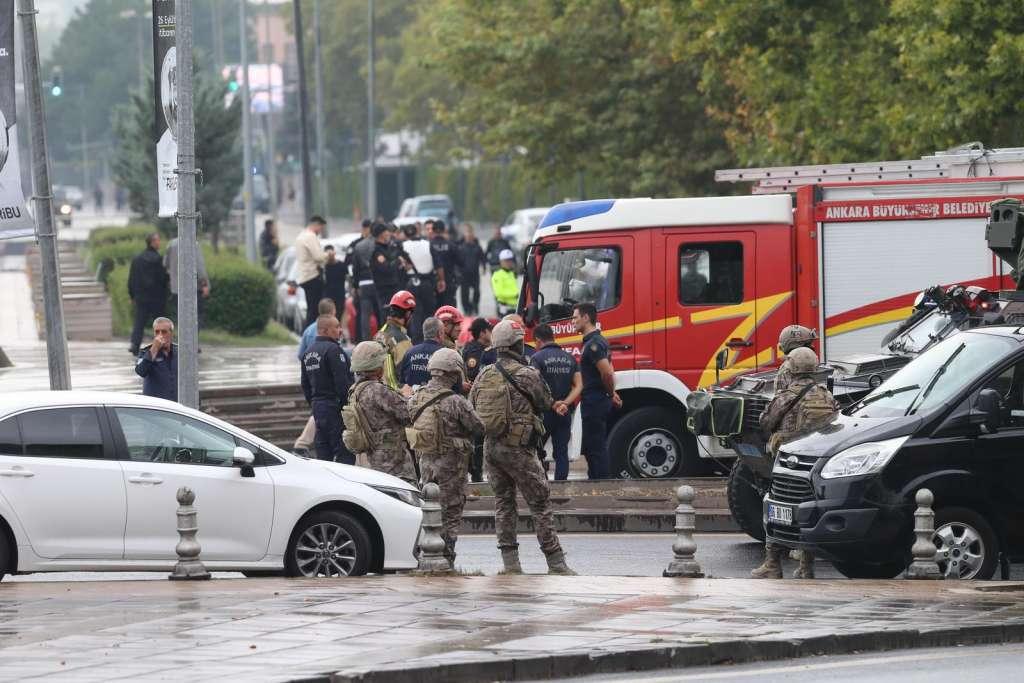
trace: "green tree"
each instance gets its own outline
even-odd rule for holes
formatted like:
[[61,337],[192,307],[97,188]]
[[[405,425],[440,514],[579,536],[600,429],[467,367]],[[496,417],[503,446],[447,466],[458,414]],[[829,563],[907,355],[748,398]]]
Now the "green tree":
[[[612,193],[661,195],[703,192],[711,186],[712,170],[731,161],[719,123],[707,117],[697,84],[701,74],[696,62],[676,57],[665,45],[672,34],[666,30],[663,12],[648,3],[622,0],[541,0],[529,3],[505,0],[483,3],[466,0],[441,0],[419,4],[417,18],[402,36],[407,49],[393,85],[395,124],[400,120],[431,127],[433,145],[443,141],[441,152],[469,158],[510,158],[538,183],[552,185],[585,174],[588,182]],[[432,123],[425,113],[428,107],[436,121]]]
[[[196,165],[202,171],[196,197],[202,230],[209,233],[214,244],[218,244],[220,228],[242,183],[242,156],[239,141],[240,115],[240,99],[234,98],[230,106],[225,106],[226,86],[221,80],[198,70],[194,79],[194,106]],[[144,220],[156,222],[157,203],[156,152],[154,133],[153,81],[149,78],[145,95],[133,94],[130,105],[122,107],[115,118],[115,130],[118,140],[113,166],[116,182],[128,191],[129,207]],[[162,220],[158,223],[164,231],[173,234],[177,228],[172,220]]]

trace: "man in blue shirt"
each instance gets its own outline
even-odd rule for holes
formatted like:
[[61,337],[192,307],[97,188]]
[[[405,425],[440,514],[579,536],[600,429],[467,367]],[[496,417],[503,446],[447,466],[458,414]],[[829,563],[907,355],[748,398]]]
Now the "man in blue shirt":
[[158,317],[153,321],[154,339],[151,344],[141,349],[135,368],[136,373],[143,378],[143,395],[161,398],[172,401],[177,401],[177,345],[173,343],[173,322],[165,317]]
[[[546,411],[544,415],[545,429],[552,442],[553,455],[555,463],[555,480],[567,480],[569,467],[568,450],[572,420],[572,410],[582,391],[582,381],[576,359],[555,342],[552,328],[544,323],[534,329],[534,338],[540,347],[530,360],[530,365],[538,369],[551,391],[554,402],[551,410]],[[538,456],[543,462],[544,458],[543,443],[538,452]],[[547,462],[543,464],[547,471]]]
[[[297,357],[301,365],[304,356],[306,352],[313,343],[317,335],[317,323],[315,319],[312,323],[305,328],[301,336]],[[329,298],[323,298],[318,302],[317,311],[317,317],[324,315],[329,315],[337,317],[337,313],[336,306],[333,300]]]
[[347,403],[348,393],[352,380],[349,361],[338,342],[340,335],[340,322],[332,315],[320,315],[317,319],[317,336],[303,357],[302,363],[301,382],[304,395],[311,408],[316,425],[315,445],[318,458],[353,465],[356,459],[344,446],[342,440],[343,426],[340,413],[342,407]]
[[398,368],[398,377],[403,393],[407,395],[411,394],[413,388],[427,384],[431,377],[428,367],[428,363],[432,355],[443,346],[441,340],[443,325],[438,318],[432,316],[425,319],[422,325],[422,332],[423,342],[412,347],[406,352]]
[[588,479],[607,479],[609,467],[607,448],[607,422],[612,410],[620,408],[623,403],[615,390],[614,370],[610,358],[610,349],[607,341],[596,327],[597,319],[596,307],[590,303],[581,303],[574,306],[572,320],[577,332],[582,335],[580,364],[582,379],[581,417],[582,421],[582,451],[588,461]]

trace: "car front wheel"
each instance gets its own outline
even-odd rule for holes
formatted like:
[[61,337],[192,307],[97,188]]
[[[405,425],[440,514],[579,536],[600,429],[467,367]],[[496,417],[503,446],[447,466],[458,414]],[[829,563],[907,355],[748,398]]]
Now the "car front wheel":
[[935,531],[933,537],[937,550],[935,559],[943,576],[964,579],[991,579],[997,567],[998,551],[998,542],[993,528],[980,513],[968,508],[950,507],[937,510],[935,516]]
[[12,556],[8,541],[4,533],[0,530],[0,580],[2,580],[7,573],[14,573],[16,568],[11,565]]
[[351,515],[339,511],[325,510],[310,514],[303,518],[295,528],[286,553],[286,570],[290,576],[319,577],[335,577],[364,575],[372,564],[371,560],[372,546],[369,535],[361,522]]

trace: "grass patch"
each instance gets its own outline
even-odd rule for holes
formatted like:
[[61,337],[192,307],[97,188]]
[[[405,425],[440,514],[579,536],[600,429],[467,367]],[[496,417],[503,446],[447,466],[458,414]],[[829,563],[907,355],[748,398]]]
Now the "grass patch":
[[220,329],[208,329],[200,330],[199,339],[201,344],[213,347],[220,346],[245,347],[292,346],[297,345],[298,339],[286,328],[276,321],[271,320],[260,334],[254,335],[236,335]]

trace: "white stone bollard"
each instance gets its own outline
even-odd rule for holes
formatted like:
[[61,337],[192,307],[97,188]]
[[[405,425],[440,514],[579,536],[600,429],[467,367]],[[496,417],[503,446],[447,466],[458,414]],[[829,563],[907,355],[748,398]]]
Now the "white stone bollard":
[[447,573],[452,571],[451,565],[444,555],[445,544],[441,535],[442,527],[442,511],[439,503],[440,493],[439,485],[429,481],[423,488],[422,523],[419,546],[420,550],[418,566],[414,573]]
[[695,557],[696,546],[693,536],[695,529],[695,511],[693,504],[695,492],[692,486],[682,485],[677,490],[676,522],[675,523],[676,539],[672,546],[674,557],[667,568],[663,573],[663,577],[675,577],[700,578],[705,575]]
[[197,527],[197,513],[193,505],[195,498],[194,492],[186,486],[178,489],[176,497],[179,504],[177,512],[177,529],[180,539],[176,546],[176,551],[179,559],[172,573],[168,578],[172,580],[209,580],[211,576],[199,558],[201,547],[196,539]]
[[936,559],[936,548],[933,541],[934,529],[934,512],[932,508],[934,497],[930,489],[922,488],[917,491],[915,497],[917,508],[914,513],[915,525],[914,529],[915,541],[911,549],[913,560],[906,572],[906,579],[940,579],[941,575]]

